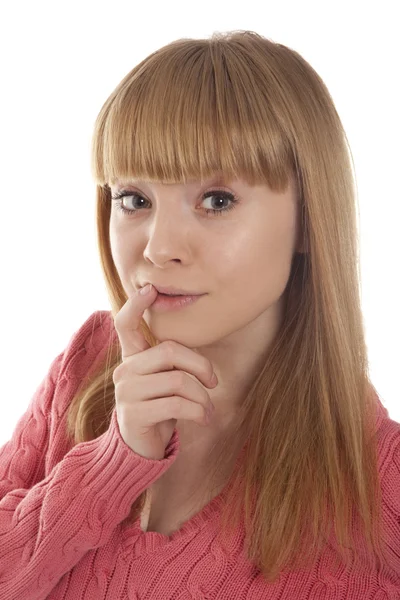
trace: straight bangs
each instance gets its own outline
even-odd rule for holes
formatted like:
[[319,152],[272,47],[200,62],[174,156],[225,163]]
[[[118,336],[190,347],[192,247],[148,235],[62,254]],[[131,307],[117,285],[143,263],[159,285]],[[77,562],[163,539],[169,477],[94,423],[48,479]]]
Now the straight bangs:
[[285,191],[292,173],[297,172],[296,158],[282,125],[284,119],[276,111],[276,106],[285,106],[285,99],[276,98],[279,90],[275,84],[271,86],[249,53],[236,54],[233,48],[199,40],[179,40],[165,49],[157,51],[137,66],[126,76],[104,104],[97,118],[92,143],[92,172],[97,185],[108,187],[118,180],[123,184],[133,179],[150,182],[185,183],[191,180],[202,181],[218,173],[230,180],[240,178],[250,185],[267,184],[276,192]]

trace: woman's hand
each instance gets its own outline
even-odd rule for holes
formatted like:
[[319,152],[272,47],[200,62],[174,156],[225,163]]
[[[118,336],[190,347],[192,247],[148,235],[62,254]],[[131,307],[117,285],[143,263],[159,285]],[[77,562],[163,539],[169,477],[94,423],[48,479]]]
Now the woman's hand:
[[[121,345],[123,362],[114,370],[113,379],[115,386],[116,410],[120,432],[126,444],[136,453],[146,458],[157,460],[164,459],[165,449],[172,436],[177,419],[185,419],[194,421],[202,425],[208,425],[207,411],[213,412],[214,407],[207,392],[200,383],[209,388],[214,388],[218,383],[217,378],[213,379],[213,366],[209,360],[175,341],[165,341],[154,347],[150,347],[139,328],[140,321],[144,312],[156,300],[158,291],[152,286],[147,296],[136,292],[125,304],[116,316],[114,323]],[[192,379],[187,373],[194,375],[199,381]]]

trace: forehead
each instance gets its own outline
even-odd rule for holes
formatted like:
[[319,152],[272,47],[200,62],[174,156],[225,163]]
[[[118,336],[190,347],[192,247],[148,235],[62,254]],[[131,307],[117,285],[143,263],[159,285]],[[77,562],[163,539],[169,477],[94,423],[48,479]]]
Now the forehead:
[[234,180],[216,172],[216,174],[208,178],[203,180],[199,179],[191,179],[186,182],[181,184],[177,183],[173,183],[157,180],[150,180],[135,178],[116,178],[115,181],[114,186],[117,187],[125,185],[163,185],[167,186],[180,185],[201,185],[205,183],[208,184],[220,184],[227,183]]

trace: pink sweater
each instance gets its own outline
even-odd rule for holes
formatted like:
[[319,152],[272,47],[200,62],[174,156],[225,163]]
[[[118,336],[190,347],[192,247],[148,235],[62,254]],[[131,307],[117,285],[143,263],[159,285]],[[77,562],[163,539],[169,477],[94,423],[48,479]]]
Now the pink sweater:
[[246,561],[243,549],[243,526],[238,532],[236,543],[227,556],[216,540],[217,518],[224,491],[169,537],[155,532],[142,532],[139,518],[134,525],[122,531],[121,523],[129,513],[132,502],[170,467],[179,453],[180,444],[176,428],[162,460],[156,461],[139,456],[124,443],[119,431],[115,410],[109,429],[97,439],[72,446],[65,436],[65,423],[67,408],[82,378],[106,350],[110,332],[116,336],[111,313],[107,311],[94,312],[72,337],[65,350],[55,358],[10,439],[0,450],[0,600],[99,600],[138,599],[181,600],[346,600],[400,600],[400,424],[391,420],[379,399],[377,407],[377,426],[379,434],[379,464],[384,500],[385,544],[389,549],[390,560],[380,572],[365,571],[360,574],[334,566],[329,545],[321,560],[308,572],[297,571],[284,574],[273,584],[268,584],[254,567]]

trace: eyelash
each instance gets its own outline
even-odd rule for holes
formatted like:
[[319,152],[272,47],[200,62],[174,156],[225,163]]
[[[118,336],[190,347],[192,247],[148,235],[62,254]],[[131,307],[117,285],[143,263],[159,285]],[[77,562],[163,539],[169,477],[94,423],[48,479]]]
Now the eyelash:
[[[231,201],[231,205],[227,207],[220,210],[214,209],[205,209],[206,213],[211,213],[215,214],[220,215],[229,211],[233,209],[238,202],[238,199],[230,193],[220,190],[211,190],[203,195],[202,200],[210,196],[214,195]],[[135,192],[121,191],[112,196],[112,200],[115,201],[115,205],[118,210],[127,215],[131,216],[141,209],[126,209],[122,204],[122,198],[126,196],[135,196],[139,198],[145,199],[139,194]]]

